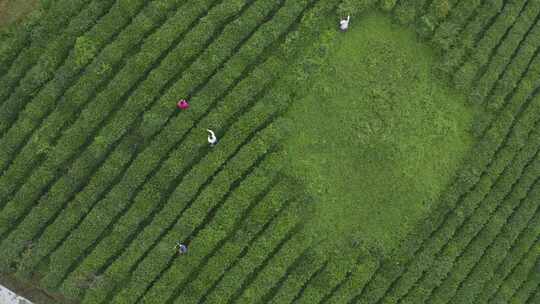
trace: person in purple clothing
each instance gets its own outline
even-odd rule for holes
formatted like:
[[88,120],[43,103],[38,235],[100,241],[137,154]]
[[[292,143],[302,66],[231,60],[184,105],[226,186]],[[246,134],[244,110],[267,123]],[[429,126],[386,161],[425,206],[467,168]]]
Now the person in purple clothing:
[[183,254],[187,253],[188,248],[187,247],[187,246],[177,241],[176,244],[175,248],[178,252],[178,253],[182,255]]

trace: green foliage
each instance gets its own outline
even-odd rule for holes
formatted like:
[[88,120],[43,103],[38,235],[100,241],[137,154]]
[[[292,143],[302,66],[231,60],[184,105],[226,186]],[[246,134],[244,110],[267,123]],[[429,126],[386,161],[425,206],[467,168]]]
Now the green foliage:
[[439,0],[441,1],[436,1],[434,2],[435,10],[435,14],[438,19],[442,19],[446,18],[449,14],[451,10],[451,6],[449,0]]
[[[21,24],[0,31],[0,271],[48,289],[61,303],[65,297],[85,303],[425,303],[538,303],[539,209],[540,98],[538,94],[540,5],[538,1],[378,0],[227,0],[117,0],[46,0],[42,8]],[[462,161],[450,162],[444,171],[434,163],[460,157],[465,134],[453,121],[473,119],[457,108],[462,98],[438,94],[437,83],[446,81],[456,86],[479,109],[471,124],[478,141]],[[371,10],[380,10],[375,19],[381,21],[391,13],[396,23],[370,27]],[[354,19],[347,34],[337,31],[337,21],[350,14]],[[220,142],[213,149],[207,146],[205,128],[215,129]],[[179,256],[173,248],[176,241],[188,243],[189,253]],[[174,103],[186,97],[192,107],[180,112]],[[293,140],[308,143],[293,154]],[[437,108],[424,102],[427,95],[437,100]],[[323,225],[324,219],[334,217],[336,225]],[[416,195],[420,190],[431,193],[428,199]],[[323,165],[313,174],[317,156]],[[349,148],[358,133],[360,145]],[[333,153],[317,155],[321,146]],[[431,62],[440,61],[437,71],[432,71]],[[402,67],[421,66],[420,73]],[[403,25],[415,28],[406,35]],[[388,39],[387,31],[401,33]],[[377,194],[387,198],[377,205]],[[407,221],[408,229],[395,228]],[[435,52],[420,43],[434,45]],[[354,184],[353,175],[364,179]]]
[[376,4],[377,0],[344,0],[339,3],[337,10],[338,15],[342,17],[349,16],[347,15],[359,17],[361,13],[371,8]]
[[[306,53],[298,65],[298,74],[314,74],[305,81],[311,84],[285,115],[291,122],[291,135],[284,148],[291,161],[289,174],[305,183],[317,206],[312,232],[324,239],[347,238],[353,231],[363,231],[363,238],[371,246],[389,249],[424,217],[441,192],[457,173],[457,167],[472,145],[469,131],[474,109],[466,106],[463,96],[452,91],[432,73],[430,65],[434,66],[435,56],[428,48],[416,41],[415,32],[394,28],[390,20],[379,14],[371,14],[356,22],[346,35],[332,30],[332,39],[328,38],[328,44],[341,46],[330,50],[324,61],[318,59],[318,48]],[[318,72],[305,72],[308,64],[313,71],[320,65]]]
[[397,0],[380,0],[379,4],[380,4],[381,9],[385,11],[390,11],[393,9],[397,2]]
[[74,61],[77,66],[82,67],[86,65],[95,57],[97,50],[95,43],[88,38],[82,36],[77,38],[75,43],[74,50]]

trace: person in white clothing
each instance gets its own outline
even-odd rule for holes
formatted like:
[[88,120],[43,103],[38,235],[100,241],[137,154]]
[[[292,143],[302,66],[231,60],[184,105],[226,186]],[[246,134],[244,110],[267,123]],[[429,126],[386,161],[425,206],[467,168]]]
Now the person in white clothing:
[[207,130],[209,133],[208,137],[208,141],[211,147],[213,147],[217,142],[217,137],[216,137],[214,132],[212,130],[208,129]]
[[349,26],[350,16],[347,16],[347,19],[342,19],[340,22],[340,28],[342,32],[343,30],[343,32],[347,31]]

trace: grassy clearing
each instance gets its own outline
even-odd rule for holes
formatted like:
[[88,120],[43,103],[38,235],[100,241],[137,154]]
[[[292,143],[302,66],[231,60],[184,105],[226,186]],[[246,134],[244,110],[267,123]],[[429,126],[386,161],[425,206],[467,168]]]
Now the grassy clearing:
[[293,134],[285,146],[291,161],[291,172],[296,178],[303,180],[318,205],[315,224],[318,233],[324,232],[330,238],[354,232],[369,243],[389,249],[433,206],[441,191],[449,184],[465,154],[470,150],[473,140],[470,131],[475,109],[465,104],[463,96],[449,89],[445,82],[436,77],[433,70],[437,58],[430,47],[418,41],[413,31],[391,23],[390,17],[382,13],[372,13],[353,20],[352,29],[346,33],[335,33],[328,37],[330,50],[319,71],[313,78],[313,87],[309,94],[295,103],[289,113]]

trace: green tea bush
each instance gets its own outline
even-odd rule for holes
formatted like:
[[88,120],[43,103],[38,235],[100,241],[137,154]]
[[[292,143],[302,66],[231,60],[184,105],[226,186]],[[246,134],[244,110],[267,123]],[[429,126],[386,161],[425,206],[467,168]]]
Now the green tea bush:
[[222,276],[242,257],[253,244],[270,226],[282,213],[287,207],[290,202],[294,200],[295,195],[290,192],[291,190],[288,178],[280,182],[268,193],[264,197],[253,209],[250,216],[246,220],[234,234],[229,241],[225,242],[222,247],[211,256],[203,267],[191,276],[189,280],[182,290],[182,295],[181,299],[183,303],[197,303],[203,299],[207,293],[209,293]]
[[[106,14],[111,7],[113,1],[92,1],[90,5],[80,12],[78,16],[72,19],[67,29],[63,34],[47,44],[46,48],[41,55],[42,60],[38,61],[25,75],[16,89],[10,96],[0,107],[0,135],[4,136],[8,129],[14,130],[18,125],[13,123],[19,118],[20,113],[27,103],[31,108],[25,110],[21,116],[30,118],[34,112],[42,109],[36,105],[39,103],[28,103],[29,98],[46,98],[56,89],[54,84],[48,86],[46,90],[43,90],[45,84],[56,76],[61,75],[70,71],[56,71],[61,66],[62,66],[70,50],[78,36],[92,28],[98,20],[102,21],[103,14]],[[0,167],[4,171],[6,163],[2,162]],[[102,38],[107,38],[105,34]],[[98,25],[105,24],[100,22]]]
[[[2,186],[3,191],[0,195],[9,195],[19,185],[22,178],[26,177],[26,171],[33,167],[29,160],[34,156],[33,146],[26,147],[26,150],[20,151],[20,147],[24,144],[35,129],[40,126],[46,130],[32,135],[40,140],[31,140],[30,143],[46,142],[50,144],[54,142],[55,136],[64,125],[66,116],[69,112],[63,111],[59,112],[52,112],[52,117],[48,115],[55,106],[56,101],[64,92],[68,84],[65,80],[76,78],[80,70],[76,65],[74,56],[69,56],[63,66],[56,73],[56,77],[45,86],[35,97],[36,102],[32,102],[25,108],[20,117],[0,141],[1,152],[0,159],[0,168],[8,170],[2,177],[10,181],[7,186]],[[89,40],[102,47],[107,43],[107,38],[115,35],[116,31],[120,30],[124,24],[120,22],[115,26],[107,26],[106,20],[101,20],[105,23],[100,23],[87,33]],[[124,16],[119,20],[117,16],[124,11],[115,10],[114,6],[104,18],[111,22],[124,19],[127,24],[129,16]],[[70,98],[69,108],[75,108],[77,104],[76,99],[71,99],[72,95],[67,92],[65,97]],[[91,82],[83,78],[85,87]],[[135,6],[143,4],[132,2]],[[6,197],[0,196],[0,201]],[[76,93],[82,94],[82,90]],[[49,118],[42,121],[45,117]]]
[[478,14],[474,15],[473,19],[468,23],[466,25],[459,37],[458,41],[453,43],[456,47],[451,48],[443,54],[440,65],[440,69],[451,76],[460,66],[467,57],[470,52],[474,51],[475,45],[482,36],[482,32],[486,30],[485,26],[489,26],[489,21],[496,16],[503,8],[503,0],[496,0],[489,3],[483,2],[479,9],[477,10]]
[[505,77],[508,69],[511,69],[512,65],[523,60],[522,55],[529,59],[537,48],[539,26],[533,22],[534,17],[530,15],[527,19],[533,24],[528,23],[524,26],[522,22],[518,24],[523,25],[515,31],[513,30],[509,33],[508,40],[510,43],[501,44],[501,49],[494,55],[490,61],[488,66],[479,80],[474,86],[471,92],[469,99],[474,102],[478,102],[483,103],[498,81]]
[[[468,93],[477,75],[478,71],[491,60],[493,55],[499,48],[507,43],[519,43],[511,41],[513,29],[519,32],[517,35],[521,38],[530,26],[538,12],[538,5],[526,5],[526,1],[519,1],[514,4],[506,8],[504,12],[500,15],[487,31],[484,32],[482,37],[475,47],[475,52],[471,54],[471,58],[458,70],[454,76],[454,82],[458,88]],[[520,21],[523,21],[523,26]]]
[[489,300],[489,302],[496,303],[518,303],[516,302],[510,302],[513,297],[526,282],[538,286],[538,271],[540,267],[538,260],[540,253],[540,243],[536,241],[536,243],[507,278],[494,295]]
[[[488,255],[487,258],[481,261],[481,267],[497,267],[486,275],[482,272],[483,278],[477,282],[483,287],[479,289],[464,290],[465,285],[457,294],[456,299],[465,298],[467,302],[473,301],[486,302],[498,289],[512,271],[528,252],[534,248],[534,243],[538,244],[537,238],[540,233],[540,213],[537,212],[534,217],[523,232],[519,236],[515,243],[511,244],[511,248],[507,251],[502,251],[492,255]],[[490,264],[495,258],[498,262]],[[477,273],[473,273],[473,276],[477,276]]]
[[[39,59],[43,49],[49,41],[54,35],[58,35],[65,30],[70,20],[77,13],[89,4],[89,0],[83,1],[55,1],[55,5],[49,8],[46,14],[42,12],[31,17],[28,23],[15,33],[13,39],[5,44],[5,49],[0,46],[0,58],[4,58],[0,63],[0,95],[0,105],[6,100],[26,73]],[[11,54],[7,54],[9,46]]]
[[[123,180],[118,187],[118,192],[115,191],[109,194],[110,198],[117,200],[119,194],[123,192],[124,193],[128,193],[133,191],[137,188],[137,184],[145,181],[145,177],[142,175],[140,175],[140,170],[135,171],[135,167],[133,172],[138,172],[134,178],[138,178],[141,182],[135,183],[133,178]],[[115,214],[122,211],[124,205],[116,205],[115,210],[118,210],[115,212],[107,212],[111,217]],[[70,252],[72,253],[72,249],[68,249],[66,248],[62,248],[60,249],[66,253],[57,255],[60,256],[67,254],[71,255]],[[89,234],[83,229],[79,230],[87,237],[96,237],[99,235]],[[92,220],[85,220],[93,226],[93,230],[97,228],[96,222]],[[276,66],[272,61],[268,61],[265,68],[270,68]],[[181,130],[189,130],[189,128],[168,128],[169,132],[180,129]],[[67,242],[62,246],[65,247],[69,244],[75,246],[80,246],[80,243],[75,243]],[[265,75],[264,68],[261,67],[260,73],[266,77],[272,75],[269,73]],[[276,25],[282,27],[285,31],[285,26],[287,25],[282,22],[276,23]],[[65,257],[58,260],[63,262],[61,264],[67,265],[68,263]],[[100,209],[96,209],[95,215],[99,214]],[[255,77],[255,79],[260,79],[264,81],[266,79],[258,77]],[[284,11],[282,12],[289,14],[291,11]],[[148,162],[144,162],[144,166],[148,166]],[[215,90],[211,90],[212,94],[217,92]],[[187,153],[183,155],[190,155],[193,153]],[[129,171],[125,174],[128,176],[130,175]],[[118,119],[114,122],[118,125]],[[129,200],[124,203],[129,203]],[[109,128],[109,135],[111,130]],[[101,217],[102,221],[105,219]],[[269,35],[265,35],[266,38]],[[220,121],[226,121],[225,119]],[[184,124],[187,121],[183,121]],[[217,75],[222,75],[221,73]],[[193,113],[194,111],[190,112]],[[225,112],[222,113],[225,114]],[[124,132],[124,130],[121,131]],[[232,67],[235,65],[231,66]],[[223,70],[226,71],[228,70]],[[131,196],[126,196],[129,197]]]
[[[228,301],[238,296],[241,291],[243,286],[249,282],[250,278],[255,276],[259,270],[263,268],[267,262],[265,258],[268,254],[271,256],[282,248],[288,245],[294,248],[295,244],[302,244],[299,234],[295,233],[299,229],[297,225],[299,220],[293,208],[288,208],[285,212],[283,216],[278,217],[259,238],[255,241],[242,258],[232,265],[232,266],[220,279],[214,289],[203,298],[204,303],[220,303],[223,301]],[[297,205],[294,201],[291,205]]]
[[[256,158],[252,164],[251,159],[243,158],[245,165],[254,164],[258,165],[248,176],[246,171],[237,169],[238,173],[242,173],[241,179],[232,183],[222,183],[231,187],[230,191],[221,199],[217,200],[222,205],[216,209],[200,208],[204,212],[211,210],[207,216],[201,215],[204,220],[191,234],[181,235],[177,232],[169,231],[180,240],[189,240],[192,250],[186,261],[178,259],[162,271],[159,282],[154,283],[144,296],[142,302],[152,302],[156,303],[170,301],[176,298],[183,287],[204,264],[207,257],[212,256],[226,241],[230,235],[237,231],[239,224],[243,222],[247,212],[259,203],[259,197],[265,195],[271,188],[275,175],[272,167],[266,167],[266,157],[259,165]],[[180,217],[179,222],[190,222],[190,218]],[[197,201],[190,207],[197,209]],[[171,240],[167,234],[164,239]],[[205,199],[206,192],[200,198]],[[191,213],[187,209],[185,213]],[[220,180],[218,175],[216,181]]]
[[465,29],[468,24],[468,20],[476,14],[477,10],[481,3],[481,0],[472,0],[466,3],[461,1],[457,3],[455,8],[452,9],[450,15],[445,20],[441,22],[438,28],[434,32],[431,38],[432,43],[444,52],[446,52],[455,47],[461,37],[461,34]]

